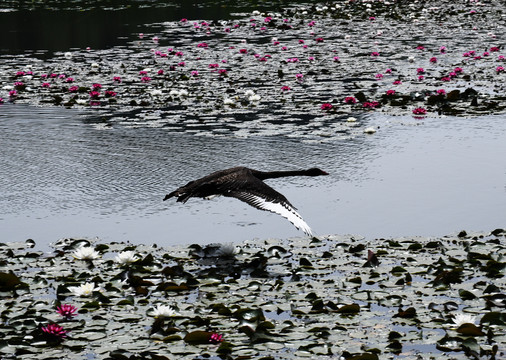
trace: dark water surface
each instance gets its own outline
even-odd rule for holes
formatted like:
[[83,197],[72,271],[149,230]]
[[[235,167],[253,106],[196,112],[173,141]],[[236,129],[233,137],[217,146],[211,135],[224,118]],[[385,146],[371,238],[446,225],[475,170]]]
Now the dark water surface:
[[[233,18],[239,12],[250,12],[255,9],[274,9],[288,3],[284,1],[271,2],[267,1],[236,1],[232,2],[191,0],[135,0],[119,1],[105,0],[83,1],[63,1],[57,0],[40,2],[34,1],[26,2],[17,0],[0,2],[0,42],[0,54],[19,54],[31,52],[40,57],[51,56],[53,52],[64,51],[74,48],[104,49],[125,44],[132,34],[148,32],[152,30],[151,24],[169,21],[177,21],[183,18],[193,19],[224,20]],[[292,0],[290,4],[298,3]]]
[[318,143],[284,136],[242,138],[201,136],[159,128],[102,127],[93,120],[97,115],[58,108],[38,108],[22,105],[3,104],[0,114],[0,131],[3,137],[0,152],[0,241],[20,241],[32,238],[42,247],[62,237],[97,237],[106,241],[130,241],[134,243],[156,243],[160,245],[238,241],[251,238],[288,237],[303,235],[286,220],[274,214],[258,211],[234,199],[220,198],[209,201],[193,199],[184,205],[162,201],[164,194],[189,181],[218,169],[242,165],[264,170],[293,169],[317,166],[329,172],[331,176],[319,178],[293,178],[268,182],[296,205],[304,218],[319,235],[355,233],[369,238],[411,235],[443,235],[462,230],[489,230],[505,226],[506,202],[506,119],[504,115],[475,118],[443,118],[418,120],[375,114],[367,120],[380,129],[376,134],[359,136],[354,139]]

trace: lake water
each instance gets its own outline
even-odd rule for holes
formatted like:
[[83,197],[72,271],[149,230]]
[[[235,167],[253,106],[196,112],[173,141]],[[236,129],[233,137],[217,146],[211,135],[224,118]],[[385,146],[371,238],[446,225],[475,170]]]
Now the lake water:
[[97,126],[97,113],[54,108],[39,108],[22,105],[3,104],[0,108],[1,145],[0,150],[0,241],[22,241],[32,237],[40,248],[46,248],[49,243],[65,237],[97,237],[102,240],[164,245],[240,241],[253,238],[287,237],[302,236],[289,222],[277,215],[256,210],[235,199],[221,198],[210,200],[192,199],[185,204],[161,201],[166,193],[189,181],[219,169],[241,165],[261,170],[287,170],[317,166],[332,174],[326,177],[277,179],[267,182],[289,199],[317,234],[357,234],[368,239],[403,236],[440,236],[463,230],[487,231],[506,226],[506,115],[475,118],[429,118],[421,120],[373,114],[366,121],[379,129],[375,134],[325,142],[280,136],[229,137],[203,136],[164,128],[116,126],[109,128]]

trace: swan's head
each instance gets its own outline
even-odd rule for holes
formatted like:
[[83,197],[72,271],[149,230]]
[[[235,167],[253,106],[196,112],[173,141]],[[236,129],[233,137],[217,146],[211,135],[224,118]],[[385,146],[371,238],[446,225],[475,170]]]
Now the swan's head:
[[309,176],[314,176],[329,175],[328,173],[318,168],[313,168],[306,170],[306,175]]

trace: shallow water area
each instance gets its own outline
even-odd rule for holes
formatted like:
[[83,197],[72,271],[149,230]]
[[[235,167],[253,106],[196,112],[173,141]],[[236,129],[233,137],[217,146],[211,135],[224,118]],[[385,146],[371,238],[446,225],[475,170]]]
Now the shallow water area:
[[325,140],[304,133],[298,134],[296,126],[291,125],[291,136],[262,136],[236,137],[224,132],[224,136],[197,136],[199,132],[186,132],[191,126],[178,129],[122,126],[103,127],[94,112],[4,104],[0,116],[0,130],[3,135],[0,163],[0,197],[2,241],[21,241],[31,238],[42,248],[60,238],[75,237],[99,238],[105,241],[130,241],[134,243],[156,243],[160,245],[242,241],[250,238],[289,237],[301,235],[288,221],[274,214],[258,211],[235,199],[217,198],[210,201],[194,199],[185,204],[162,201],[164,195],[189,181],[218,169],[241,165],[263,170],[294,169],[317,166],[329,172],[331,176],[316,178],[300,177],[268,182],[290,200],[317,234],[355,234],[369,238],[412,235],[429,236],[445,235],[465,229],[480,231],[504,226],[506,182],[506,159],[499,155],[506,153],[504,115],[464,118],[445,117],[420,119],[375,115],[359,119],[377,129],[373,135],[359,134],[352,138]]

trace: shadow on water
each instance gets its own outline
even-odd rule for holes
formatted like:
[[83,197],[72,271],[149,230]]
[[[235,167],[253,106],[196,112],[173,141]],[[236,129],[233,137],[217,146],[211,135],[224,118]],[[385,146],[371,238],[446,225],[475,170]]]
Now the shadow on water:
[[256,210],[234,199],[223,198],[210,201],[194,199],[185,205],[161,201],[168,191],[215,170],[240,165],[266,170],[307,168],[315,165],[329,172],[330,177],[277,179],[268,182],[289,199],[318,234],[351,233],[370,237],[416,235],[424,236],[449,234],[464,229],[489,230],[504,225],[506,178],[504,159],[495,155],[506,151],[502,135],[506,130],[502,117],[426,119],[423,123],[408,118],[375,116],[368,120],[381,130],[374,135],[322,143],[280,136],[247,138],[198,136],[162,128],[95,127],[88,114],[57,108],[33,108],[28,106],[4,104],[0,117],[0,129],[4,138],[0,159],[0,207],[4,210],[0,219],[4,241],[15,241],[33,238],[39,244],[46,244],[63,237],[99,237],[107,241],[127,241],[165,245],[180,243],[237,241],[253,238],[300,236],[299,232],[279,216]]
[[285,3],[262,1],[240,1],[232,3],[217,1],[182,0],[160,1],[101,1],[57,1],[31,2],[7,1],[0,5],[0,26],[0,54],[20,54],[32,51],[39,57],[51,57],[53,52],[64,51],[73,48],[82,48],[103,49],[126,44],[127,38],[136,33],[150,33],[152,29],[151,24],[184,19],[226,20],[233,18],[235,12],[250,12],[259,7],[263,9],[274,9]]

